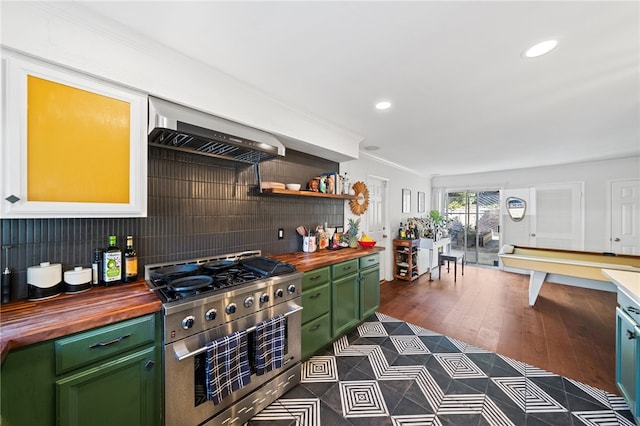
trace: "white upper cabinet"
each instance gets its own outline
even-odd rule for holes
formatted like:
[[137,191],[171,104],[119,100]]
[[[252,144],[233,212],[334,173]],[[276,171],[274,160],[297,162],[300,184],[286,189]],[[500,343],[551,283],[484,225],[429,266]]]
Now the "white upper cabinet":
[[148,103],[147,95],[72,71],[2,50],[3,82],[2,145],[0,151],[0,216],[5,218],[90,217],[144,217],[147,213],[147,143],[146,124]]

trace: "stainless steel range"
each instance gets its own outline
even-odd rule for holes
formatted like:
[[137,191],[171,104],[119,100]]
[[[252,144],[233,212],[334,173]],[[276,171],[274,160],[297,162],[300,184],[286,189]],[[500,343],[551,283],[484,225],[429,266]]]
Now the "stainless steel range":
[[[165,425],[241,425],[294,386],[300,382],[301,292],[302,273],[296,271],[294,266],[261,256],[261,251],[249,251],[200,259],[149,265],[145,265],[145,278],[152,291],[156,292],[163,302],[164,323]],[[236,390],[216,404],[207,397],[205,365],[208,343],[241,330],[246,330],[251,373],[249,385]],[[281,315],[286,317],[283,366],[261,375],[255,373],[253,336],[256,324]]]

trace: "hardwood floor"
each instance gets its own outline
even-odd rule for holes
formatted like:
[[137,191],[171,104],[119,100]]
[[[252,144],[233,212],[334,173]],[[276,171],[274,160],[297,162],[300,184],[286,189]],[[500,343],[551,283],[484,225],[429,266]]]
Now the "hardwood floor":
[[442,280],[428,281],[428,273],[411,283],[395,280],[381,284],[381,301],[379,312],[420,326],[587,384],[618,395],[615,383],[615,317],[616,293],[548,283],[544,284],[534,307],[528,307],[528,276],[500,271],[495,269],[465,265],[464,277],[458,272],[457,282],[453,283],[453,268],[449,274],[444,267]]

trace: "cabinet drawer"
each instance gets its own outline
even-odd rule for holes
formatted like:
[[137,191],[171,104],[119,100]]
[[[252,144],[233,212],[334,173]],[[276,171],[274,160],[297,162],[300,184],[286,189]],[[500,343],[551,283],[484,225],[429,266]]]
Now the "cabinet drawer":
[[315,287],[302,293],[302,304],[303,308],[302,315],[302,322],[303,324],[310,320],[314,319],[328,312],[330,308],[330,286],[328,282],[323,285]]
[[111,357],[141,346],[154,344],[155,333],[155,315],[149,315],[98,328],[72,336],[56,340],[54,345],[55,351],[56,373],[59,375],[75,368]]
[[636,324],[640,324],[640,306],[627,295],[622,289],[618,288],[617,295],[617,300],[620,308],[624,310],[626,314],[630,316],[636,323]]
[[379,254],[375,253],[377,254],[373,254],[366,256],[364,256],[359,259],[359,268],[361,269],[365,268],[379,265]]
[[304,273],[302,280],[302,290],[303,292],[308,289],[321,284],[328,283],[330,280],[330,269],[327,265],[327,267],[317,269],[310,271]]
[[332,267],[332,275],[334,280],[348,275],[353,274],[358,272],[358,259],[352,260],[333,265]]
[[331,342],[331,322],[329,313],[328,313],[302,326],[302,359],[305,360],[327,344]]

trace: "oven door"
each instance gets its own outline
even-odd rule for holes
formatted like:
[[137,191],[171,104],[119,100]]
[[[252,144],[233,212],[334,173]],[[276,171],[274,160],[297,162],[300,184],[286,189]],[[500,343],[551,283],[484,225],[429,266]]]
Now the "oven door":
[[[259,405],[261,409],[300,381],[301,331],[301,314],[300,297],[292,300],[176,342],[166,345],[164,354],[165,376],[165,422],[166,426],[181,425],[199,425],[224,412],[235,418],[237,410],[233,406],[269,381],[290,370],[296,372],[296,376],[284,375],[277,387],[282,391],[276,396],[272,390],[268,392],[273,398],[267,404],[263,398],[252,402],[250,407],[243,409],[244,417],[250,418],[257,413]],[[253,341],[255,324],[281,314],[286,314],[285,355],[282,367],[259,376],[255,374],[253,356],[249,355],[252,373],[250,383],[225,398],[217,405],[207,399],[205,363],[206,345],[210,342],[239,330],[249,330],[248,340]],[[236,423],[232,419],[224,425],[241,424],[246,420]]]

